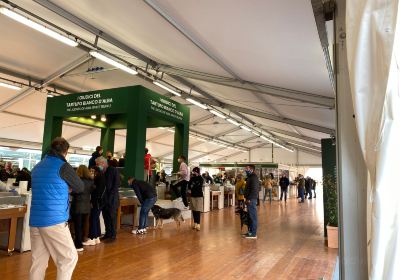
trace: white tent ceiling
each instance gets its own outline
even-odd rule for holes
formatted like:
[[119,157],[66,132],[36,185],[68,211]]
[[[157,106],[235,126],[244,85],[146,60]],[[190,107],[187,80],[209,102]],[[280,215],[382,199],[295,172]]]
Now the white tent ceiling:
[[[41,0],[36,1],[16,0],[12,2],[32,14],[28,16],[38,22],[45,20],[53,24],[52,29],[59,28],[93,44],[96,36],[60,15],[45,6],[54,3],[63,9],[158,63],[161,69],[177,69],[180,76],[196,87],[193,95],[207,100],[220,102],[280,117],[282,122],[254,115],[249,112],[239,115],[223,108],[219,110],[253,122],[250,126],[264,129],[288,146],[320,149],[319,140],[330,135],[313,130],[307,126],[295,126],[285,120],[290,119],[334,130],[334,110],[314,103],[299,102],[295,91],[292,98],[286,99],[260,92],[260,87],[249,90],[213,83],[210,79],[218,80],[228,78],[265,85],[333,98],[333,93],[325,63],[311,4],[308,0],[291,1],[287,0],[249,1],[237,0],[233,6],[230,0],[210,1],[179,0],[111,1],[104,0],[78,1],[57,0],[52,2]],[[22,83],[44,81],[86,53],[85,49],[69,47],[0,14],[0,78]],[[36,91],[12,104],[6,103],[20,93],[0,87],[0,138],[41,143],[47,93]],[[89,60],[52,81],[50,89],[56,88],[64,94],[140,84],[162,94],[170,94],[148,81],[113,68],[96,59]],[[266,142],[247,131],[240,129],[200,108],[191,106],[191,131],[249,148],[268,146]],[[189,158],[198,160],[239,158],[248,159],[248,153],[243,153],[191,138]],[[173,133],[159,129],[149,129],[147,135],[148,144],[153,156],[171,159]],[[95,146],[99,143],[99,131],[65,123],[63,133],[74,147]],[[99,38],[96,46],[139,67],[146,67],[146,63],[120,47]],[[125,131],[118,131],[116,139],[116,151],[122,153],[125,147]],[[183,91],[191,90],[172,76],[165,74],[164,79]],[[105,71],[97,73],[86,73],[90,67],[104,67]],[[189,104],[183,98],[171,97],[179,102]],[[201,95],[201,90],[209,93],[212,98]],[[155,75],[156,71],[150,67],[149,72]],[[0,2],[3,7],[11,8],[5,3]],[[196,76],[185,76],[189,71]],[[26,14],[17,7],[16,12]]]

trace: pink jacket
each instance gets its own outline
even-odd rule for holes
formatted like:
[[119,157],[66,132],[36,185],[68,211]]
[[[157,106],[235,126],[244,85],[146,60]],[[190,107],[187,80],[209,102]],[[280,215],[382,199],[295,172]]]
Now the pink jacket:
[[180,165],[179,171],[178,173],[180,176],[180,180],[189,181],[190,181],[190,173],[188,167],[185,162],[182,162]]

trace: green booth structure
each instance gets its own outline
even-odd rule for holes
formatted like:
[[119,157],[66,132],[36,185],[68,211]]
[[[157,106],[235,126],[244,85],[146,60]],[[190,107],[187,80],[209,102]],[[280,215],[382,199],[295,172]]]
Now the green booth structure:
[[[47,98],[46,112],[42,150],[44,155],[49,150],[52,140],[56,137],[62,136],[63,121],[76,123],[101,129],[101,136],[100,143],[104,151],[114,152],[115,129],[127,129],[124,175],[126,179],[130,175],[138,179],[144,179],[144,150],[146,143],[146,128],[165,127],[175,127],[173,166],[174,173],[178,170],[177,158],[181,155],[188,156],[189,129],[190,112],[189,107],[178,103],[166,97],[156,93],[142,86],[132,86],[126,87],[87,92]],[[102,115],[106,118],[105,122],[99,119]],[[98,117],[92,120],[93,115]],[[95,140],[93,144],[99,143]]]

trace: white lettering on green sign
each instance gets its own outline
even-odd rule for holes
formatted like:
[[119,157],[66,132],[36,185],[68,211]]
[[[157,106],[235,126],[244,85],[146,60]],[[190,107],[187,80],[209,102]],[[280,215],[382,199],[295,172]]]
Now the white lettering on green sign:
[[75,112],[102,109],[112,108],[113,99],[111,98],[102,98],[101,94],[99,93],[92,93],[94,94],[89,94],[81,95],[77,96],[75,101],[70,102],[66,102],[66,111],[69,112]]
[[183,118],[183,112],[179,111],[177,108],[177,104],[166,99],[160,97],[159,100],[150,100],[150,109],[155,112],[174,118],[178,120],[182,120]]

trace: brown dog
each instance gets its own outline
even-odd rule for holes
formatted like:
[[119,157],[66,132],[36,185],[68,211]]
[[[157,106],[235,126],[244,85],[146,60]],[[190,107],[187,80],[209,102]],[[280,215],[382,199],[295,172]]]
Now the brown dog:
[[152,212],[156,220],[156,224],[155,228],[157,229],[158,227],[162,228],[163,224],[163,220],[168,219],[174,219],[177,225],[178,230],[180,227],[181,222],[184,222],[184,220],[180,209],[176,208],[163,208],[157,205],[154,205],[151,209]]

